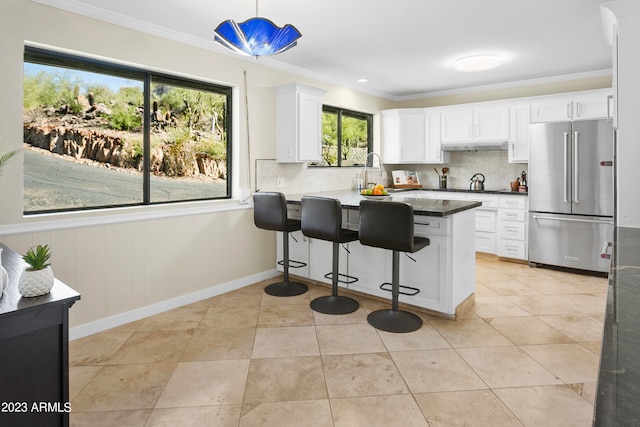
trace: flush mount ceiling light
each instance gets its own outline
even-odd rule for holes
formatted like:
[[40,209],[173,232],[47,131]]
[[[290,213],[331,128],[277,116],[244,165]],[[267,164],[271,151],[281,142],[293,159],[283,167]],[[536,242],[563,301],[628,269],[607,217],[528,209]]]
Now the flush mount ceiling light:
[[496,55],[476,55],[472,56],[466,57],[457,60],[454,66],[454,70],[461,72],[476,72],[488,70],[499,67],[502,63],[502,59]]
[[239,24],[232,20],[227,20],[219,24],[214,31],[215,35],[215,41],[226,48],[240,54],[257,57],[278,54],[296,46],[297,39],[301,37],[301,33],[292,25],[287,24],[282,27],[278,27],[269,19],[258,17],[258,0],[256,0],[256,18],[251,18]]

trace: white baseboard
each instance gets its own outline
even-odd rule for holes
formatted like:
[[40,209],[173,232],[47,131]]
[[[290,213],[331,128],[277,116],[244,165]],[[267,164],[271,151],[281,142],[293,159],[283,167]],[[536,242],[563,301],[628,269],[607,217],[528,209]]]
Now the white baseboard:
[[217,296],[276,276],[281,273],[275,269],[245,277],[195,292],[187,294],[168,300],[146,306],[126,312],[69,328],[69,340],[73,340],[81,338],[154,315],[173,309],[209,298]]

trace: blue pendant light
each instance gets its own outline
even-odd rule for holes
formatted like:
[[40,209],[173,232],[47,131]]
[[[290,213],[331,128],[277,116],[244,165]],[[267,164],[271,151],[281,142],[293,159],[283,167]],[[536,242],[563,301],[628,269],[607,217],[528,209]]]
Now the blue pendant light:
[[[240,23],[231,20],[227,20],[218,25],[215,31],[215,41],[227,48],[237,53],[255,57],[273,55],[283,52],[297,45],[297,39],[301,37],[301,33],[293,26],[288,24],[280,28],[267,18],[255,17]],[[258,15],[258,2],[256,1],[256,15]]]

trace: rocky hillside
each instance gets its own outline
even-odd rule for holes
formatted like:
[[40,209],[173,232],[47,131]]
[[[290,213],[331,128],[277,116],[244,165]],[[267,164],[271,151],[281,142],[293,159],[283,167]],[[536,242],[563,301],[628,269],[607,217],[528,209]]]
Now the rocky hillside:
[[[108,116],[110,112],[105,106],[91,105],[82,99],[85,113],[73,114],[65,109],[41,108],[25,113],[23,129],[24,133],[24,142],[29,145],[59,155],[68,156],[78,161],[90,160],[114,167],[141,171],[143,163],[142,156],[142,136],[141,132],[119,131],[108,128]],[[177,143],[171,140],[171,133],[167,131],[166,126],[156,120],[153,127],[151,158],[151,172],[158,176],[193,178],[200,180],[214,180],[227,179],[226,160],[213,159],[210,155],[198,151],[197,138],[208,138],[200,132],[194,139]]]

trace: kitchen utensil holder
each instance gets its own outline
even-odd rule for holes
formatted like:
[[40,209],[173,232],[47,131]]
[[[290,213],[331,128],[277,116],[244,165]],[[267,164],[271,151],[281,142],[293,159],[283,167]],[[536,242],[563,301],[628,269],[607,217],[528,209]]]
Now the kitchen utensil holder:
[[439,188],[442,189],[446,189],[447,187],[447,176],[445,175],[440,175],[439,178]]

